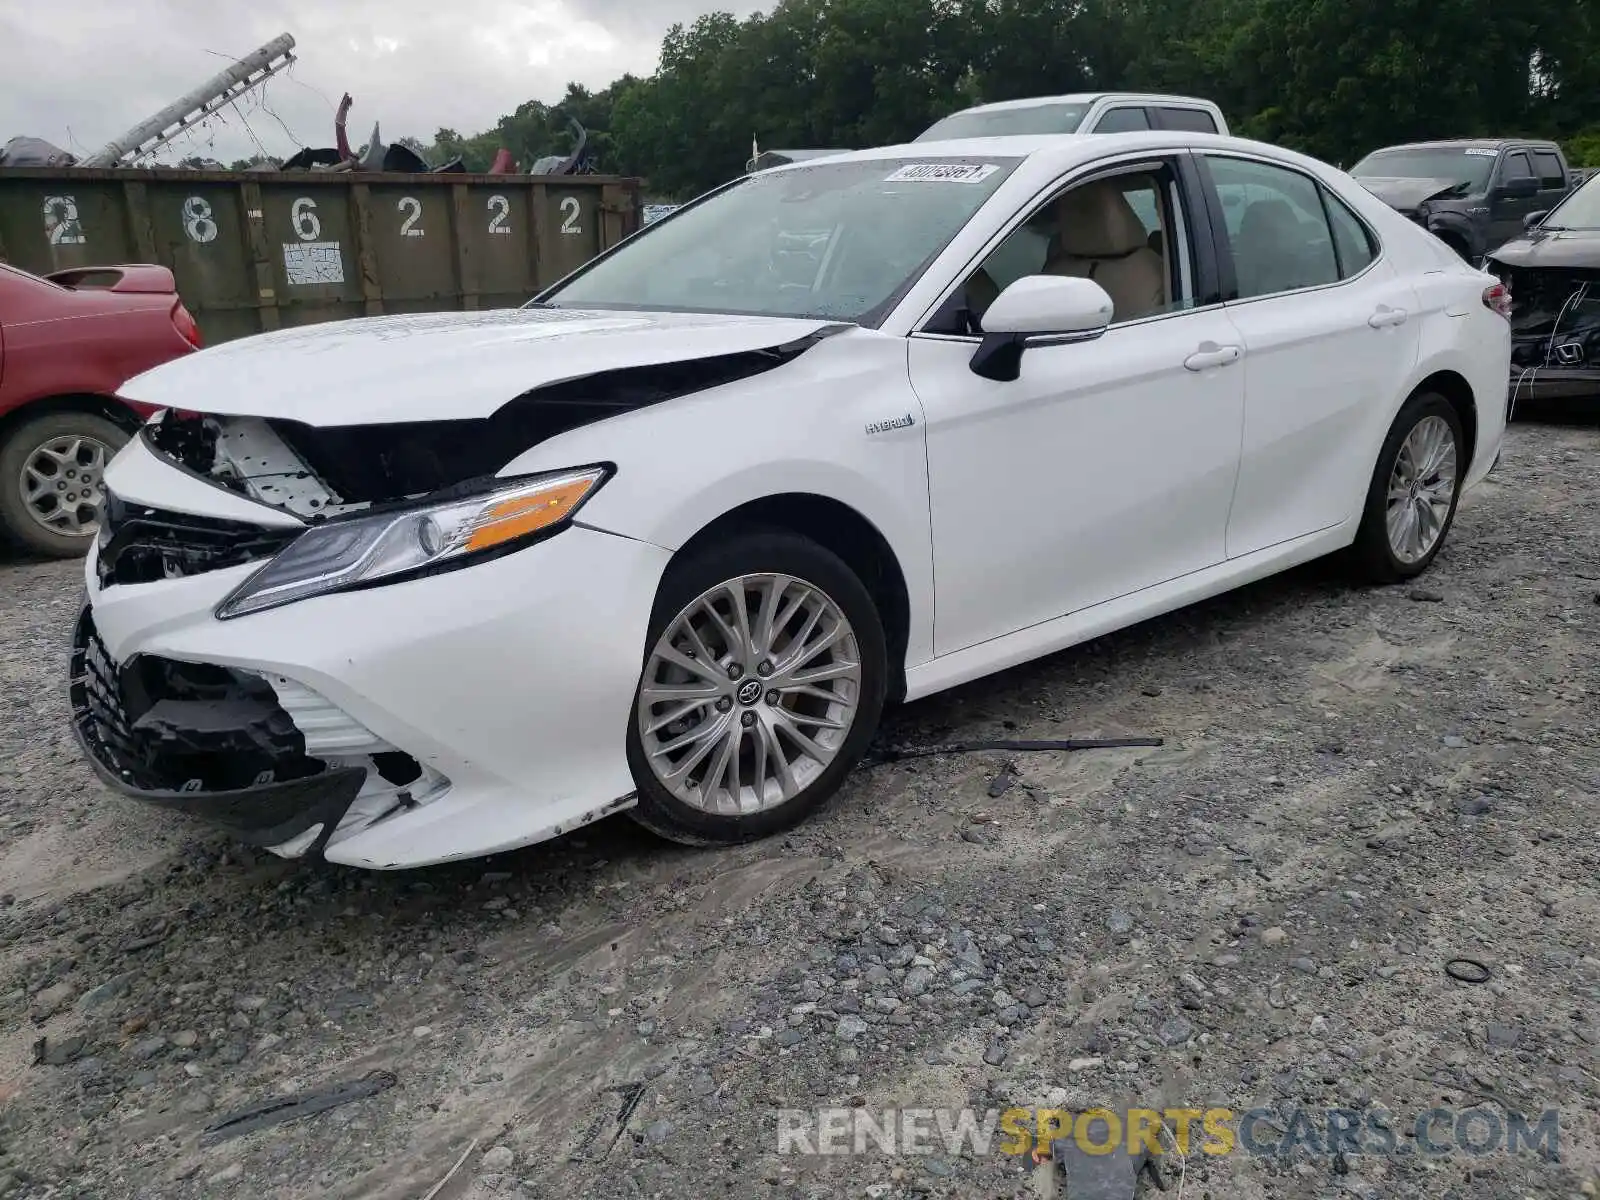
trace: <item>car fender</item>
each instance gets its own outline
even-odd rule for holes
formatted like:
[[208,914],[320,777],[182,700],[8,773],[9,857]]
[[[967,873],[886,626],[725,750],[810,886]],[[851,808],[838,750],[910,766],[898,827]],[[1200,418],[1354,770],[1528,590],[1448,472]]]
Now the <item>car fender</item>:
[[1460,240],[1466,245],[1469,255],[1475,258],[1484,252],[1484,236],[1479,222],[1463,212],[1451,208],[1443,211],[1429,212],[1427,219],[1427,229],[1437,237],[1452,237]]
[[[1374,406],[1374,418],[1366,433],[1367,461],[1375,465],[1384,442],[1402,408],[1427,380],[1446,371],[1465,379],[1472,393],[1477,429],[1472,463],[1466,467],[1465,486],[1478,482],[1499,452],[1505,426],[1505,378],[1509,355],[1509,334],[1507,328],[1496,331],[1493,322],[1506,325],[1474,296],[1442,311],[1429,313],[1425,302],[1416,363],[1387,405]],[[1361,481],[1360,493],[1353,503],[1350,520],[1359,523],[1371,475]],[[1483,328],[1472,339],[1464,336],[1463,327],[1468,322],[1482,322]]]
[[677,551],[716,520],[745,505],[775,496],[802,494],[822,496],[850,507],[879,532],[898,561],[907,586],[910,621],[906,663],[913,666],[932,657],[932,556],[923,411],[909,384],[906,341],[872,331],[853,330],[819,342],[796,359],[763,374],[626,413],[560,434],[515,457],[499,473],[506,477],[600,462],[613,464],[617,472],[576,515],[580,524]]

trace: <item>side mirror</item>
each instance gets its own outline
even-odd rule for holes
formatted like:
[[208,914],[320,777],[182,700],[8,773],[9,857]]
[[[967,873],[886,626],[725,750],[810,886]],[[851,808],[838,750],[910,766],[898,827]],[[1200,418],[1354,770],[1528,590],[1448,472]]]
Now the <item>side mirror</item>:
[[1539,187],[1538,180],[1530,178],[1518,178],[1503,182],[1496,191],[1502,198],[1519,199],[1531,197],[1537,194]]
[[1113,320],[1114,306],[1110,295],[1098,284],[1086,278],[1036,275],[1020,278],[1005,288],[987,308],[982,317],[984,337],[969,366],[975,374],[998,381],[1010,381],[1019,377],[1021,354],[1027,346],[1093,339],[1101,335]]
[[1524,218],[1523,222],[1525,230],[1530,231],[1534,230],[1549,214],[1549,210],[1545,210],[1530,213]]

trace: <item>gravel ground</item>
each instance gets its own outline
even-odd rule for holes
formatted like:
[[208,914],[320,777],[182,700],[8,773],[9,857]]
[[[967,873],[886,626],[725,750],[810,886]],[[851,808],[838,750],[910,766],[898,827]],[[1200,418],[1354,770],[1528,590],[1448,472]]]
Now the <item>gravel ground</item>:
[[[1044,1168],[1001,1152],[825,1157],[777,1154],[777,1108],[1116,1104],[1275,1109],[1269,1143],[1301,1107],[1391,1111],[1400,1155],[1163,1156],[1169,1192],[1194,1197],[1579,1197],[1600,1184],[1600,753],[1593,731],[1600,680],[1600,436],[1593,427],[1520,426],[1494,479],[1469,497],[1445,553],[1419,587],[1356,591],[1320,564],[896,713],[885,736],[900,746],[973,738],[1155,733],[1164,749],[926,759],[863,770],[828,811],[787,837],[726,853],[664,847],[619,818],[558,842],[474,864],[387,875],[281,862],[101,791],[78,759],[64,726],[64,642],[79,583],[76,565],[0,562],[0,1196],[138,1197],[969,1197],[1049,1195]],[[1557,1162],[1527,1153],[1408,1155],[1411,1117],[1434,1107],[1561,1111]],[[393,1086],[299,1122],[212,1143],[201,1130],[235,1108],[382,1070]],[[1476,987],[1445,975],[1447,960],[1481,959],[1492,978]]]

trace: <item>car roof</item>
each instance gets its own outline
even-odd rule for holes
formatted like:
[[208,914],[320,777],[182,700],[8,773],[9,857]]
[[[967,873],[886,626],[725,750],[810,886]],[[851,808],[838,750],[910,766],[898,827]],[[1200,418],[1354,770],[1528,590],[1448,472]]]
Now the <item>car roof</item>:
[[1490,149],[1497,150],[1512,146],[1553,147],[1557,144],[1549,140],[1513,138],[1466,138],[1462,139],[1446,139],[1400,144],[1382,147],[1370,153],[1381,153],[1391,151],[1426,149]]
[[982,104],[958,110],[962,113],[1020,110],[1057,104],[1081,104],[1088,105],[1100,100],[1181,103],[1213,107],[1213,102],[1194,97],[1172,94],[1117,92],[1095,92],[1033,97]]
[[1101,158],[1123,151],[1140,149],[1231,148],[1296,160],[1303,158],[1290,151],[1234,136],[1186,131],[1138,131],[1106,134],[1035,134],[976,137],[900,144],[841,152],[821,158],[775,167],[761,174],[774,174],[834,163],[908,159],[921,162],[936,159],[1021,159],[1045,169],[1066,169],[1078,162]]

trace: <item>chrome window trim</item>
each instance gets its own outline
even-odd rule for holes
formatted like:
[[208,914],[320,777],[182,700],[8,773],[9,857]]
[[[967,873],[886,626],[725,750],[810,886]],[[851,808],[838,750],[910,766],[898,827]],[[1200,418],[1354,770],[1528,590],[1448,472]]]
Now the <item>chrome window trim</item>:
[[[1178,146],[1154,151],[1127,152],[1079,165],[1041,188],[1017,209],[1008,223],[962,266],[932,304],[912,322],[908,337],[925,336],[976,343],[981,341],[981,335],[935,334],[925,329],[926,324],[937,314],[973,272],[1004,242],[1033,216],[1045,201],[1071,188],[1100,177],[1134,173],[1139,170],[1154,171],[1165,169],[1170,158],[1193,153],[1193,148]],[[1123,328],[1223,306],[1218,304],[1192,307],[1111,324],[1107,329]]]
[[[1227,308],[1290,296],[1314,293],[1352,284],[1362,279],[1389,257],[1386,243],[1369,222],[1331,187],[1315,176],[1297,166],[1228,148],[1224,149],[1196,148],[1192,153],[1203,159],[1217,157],[1234,159],[1274,168],[1297,175],[1311,183],[1314,188],[1327,191],[1346,208],[1377,242],[1378,252],[1363,270],[1353,275],[1327,283],[1225,301],[1221,306]],[[1230,235],[1229,258],[1233,257]],[[1328,230],[1332,242],[1333,232],[1330,224]]]

